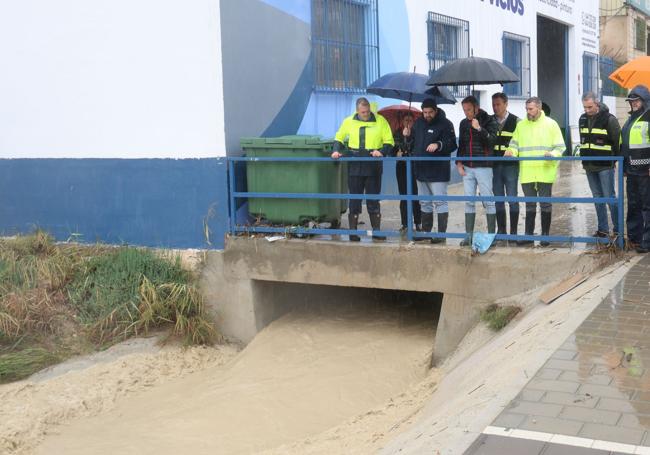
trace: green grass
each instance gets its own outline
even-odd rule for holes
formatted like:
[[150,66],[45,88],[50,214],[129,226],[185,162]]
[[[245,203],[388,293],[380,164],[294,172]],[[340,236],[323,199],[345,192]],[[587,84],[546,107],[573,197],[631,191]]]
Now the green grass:
[[505,327],[521,310],[521,308],[517,306],[500,306],[496,304],[491,304],[481,313],[481,320],[486,323],[487,323],[488,327],[494,331],[499,331]]
[[213,342],[218,338],[215,330],[206,317],[203,300],[196,288],[196,277],[182,267],[179,257],[166,257],[141,248],[55,244],[50,236],[42,232],[37,232],[32,235],[0,240],[0,382],[11,380],[64,357],[87,351],[89,345],[99,349],[130,337],[146,333],[152,329],[168,328],[169,335],[183,338],[187,344],[204,344]]
[[57,355],[44,348],[38,347],[32,347],[5,354],[0,354],[0,383],[15,381],[25,378],[42,369],[57,363],[60,359]]

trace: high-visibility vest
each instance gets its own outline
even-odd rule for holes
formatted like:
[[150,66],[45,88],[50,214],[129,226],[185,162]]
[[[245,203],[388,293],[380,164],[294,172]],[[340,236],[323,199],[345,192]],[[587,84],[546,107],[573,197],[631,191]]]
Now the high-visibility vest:
[[[525,157],[534,157],[543,156],[548,152],[557,157],[561,157],[566,147],[560,128],[556,122],[541,112],[539,118],[535,121],[524,119],[517,124],[508,148],[514,156]],[[521,183],[530,183],[534,182],[553,183],[556,178],[559,161],[553,160],[537,160],[533,161],[520,161],[519,179]]]
[[373,113],[373,118],[367,122],[359,120],[356,114],[348,117],[343,121],[335,136],[335,140],[343,144],[346,138],[349,138],[348,147],[354,150],[380,150],[384,144],[394,145],[394,141],[390,126],[386,119],[379,114]]
[[629,133],[629,161],[632,166],[645,166],[650,165],[650,139],[649,135],[650,115],[650,111],[646,111],[633,123]]
[[520,119],[513,114],[509,113],[507,118],[503,126],[497,133],[497,138],[494,147],[494,156],[503,156],[508,147],[513,134],[518,122]]

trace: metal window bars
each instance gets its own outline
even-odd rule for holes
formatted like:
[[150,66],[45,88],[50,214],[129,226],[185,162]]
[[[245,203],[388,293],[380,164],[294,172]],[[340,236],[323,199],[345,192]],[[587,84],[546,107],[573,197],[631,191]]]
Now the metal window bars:
[[[459,58],[469,57],[469,22],[464,20],[429,11],[427,23],[428,51],[427,55],[429,62],[429,74],[433,76],[433,73],[445,64]],[[470,86],[460,86],[458,87],[448,87],[456,97],[464,97],[471,93]]]
[[312,40],[314,83],[315,90],[321,91],[355,93],[362,93],[369,84],[379,77],[378,14],[377,0],[312,0]]

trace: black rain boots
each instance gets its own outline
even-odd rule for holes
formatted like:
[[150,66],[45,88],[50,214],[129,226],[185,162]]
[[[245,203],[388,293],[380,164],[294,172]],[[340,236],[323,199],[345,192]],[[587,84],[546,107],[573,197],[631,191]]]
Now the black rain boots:
[[[377,231],[381,230],[380,225],[381,227],[381,214],[379,213],[370,213],[369,216],[372,228],[373,231]],[[387,240],[385,236],[372,235],[372,239],[376,241],[382,241]]]
[[[356,230],[358,225],[358,214],[348,214],[349,229],[352,230]],[[349,240],[352,241],[357,242],[361,241],[359,236],[354,234],[350,234],[349,236]]]
[[[421,232],[427,233],[432,231],[433,225],[433,213],[429,213],[423,212],[421,215],[421,219],[422,223],[421,228]],[[417,237],[416,236],[415,241],[423,241],[427,239],[423,237]]]
[[[449,213],[440,213],[437,215],[438,225],[438,233],[446,233],[448,222]],[[434,244],[446,243],[446,238],[437,237],[431,239],[431,243]]]
[[[536,212],[528,211],[527,210],[525,220],[525,235],[534,235],[534,231],[536,218]],[[534,244],[534,240],[517,240],[517,246],[529,246]]]
[[474,213],[465,213],[465,223],[466,237],[461,241],[460,246],[471,246],[472,244],[473,234],[475,222],[476,214]]
[[[550,230],[552,214],[549,210],[549,212],[541,211],[541,227],[543,236],[547,236],[550,234]],[[540,246],[545,247],[549,246],[550,242],[546,240],[540,242]]]

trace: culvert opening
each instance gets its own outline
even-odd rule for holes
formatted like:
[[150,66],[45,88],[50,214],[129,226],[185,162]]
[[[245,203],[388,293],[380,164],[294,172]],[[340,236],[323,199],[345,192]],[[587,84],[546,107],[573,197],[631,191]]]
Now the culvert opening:
[[304,319],[315,318],[333,318],[340,321],[355,322],[392,321],[395,327],[405,329],[411,327],[430,331],[430,336],[434,337],[439,317],[444,294],[437,292],[423,292],[403,290],[336,286],[264,281],[254,281],[257,299],[258,325],[260,329],[275,320],[289,313]]

